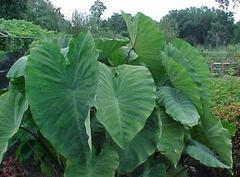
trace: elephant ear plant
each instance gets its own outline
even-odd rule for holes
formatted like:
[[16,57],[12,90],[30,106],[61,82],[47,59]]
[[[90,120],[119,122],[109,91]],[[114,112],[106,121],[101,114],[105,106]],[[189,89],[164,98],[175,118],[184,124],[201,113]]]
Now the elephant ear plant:
[[[179,39],[173,39],[169,42],[166,42],[163,35],[154,21],[140,13],[133,17],[123,13],[128,29],[129,39],[110,39],[106,38],[94,39],[90,33],[83,33],[71,39],[67,48],[62,49],[55,41],[48,40],[39,42],[36,46],[32,48],[29,55],[25,57],[13,66],[8,74],[11,82],[8,91],[0,96],[0,161],[7,148],[9,139],[18,131],[23,116],[31,116],[41,133],[49,142],[62,159],[64,168],[64,177],[158,177],[171,176],[169,170],[178,167],[181,157],[189,156],[203,164],[210,167],[232,169],[231,141],[228,133],[217,119],[213,118],[209,108],[209,76],[208,67],[200,53],[188,43]],[[15,87],[15,81],[20,78],[24,78],[21,85],[25,85],[25,89],[18,91],[20,87]],[[27,109],[28,114],[24,113]]]

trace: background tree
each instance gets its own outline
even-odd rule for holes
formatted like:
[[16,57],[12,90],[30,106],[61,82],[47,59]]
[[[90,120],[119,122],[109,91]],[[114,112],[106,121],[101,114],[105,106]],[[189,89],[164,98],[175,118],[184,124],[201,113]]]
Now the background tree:
[[71,33],[76,34],[80,32],[81,31],[86,31],[89,27],[90,23],[90,19],[89,15],[88,15],[85,13],[80,12],[76,10],[72,13],[71,25],[72,23],[71,32]]
[[108,25],[109,29],[116,33],[120,33],[124,31],[127,31],[127,27],[125,22],[121,14],[117,13],[113,13],[113,14],[109,19],[108,17],[107,23],[107,27]]
[[89,10],[92,17],[95,18],[96,21],[99,22],[101,18],[101,16],[106,9],[107,9],[103,2],[102,2],[99,0],[95,1],[94,3]]
[[9,19],[22,19],[26,17],[26,13],[28,8],[28,0],[0,0],[0,18]]
[[160,22],[160,27],[161,31],[163,31],[165,35],[166,39],[170,39],[176,37],[180,36],[179,35],[179,33],[178,24],[174,18],[163,17]]
[[233,42],[236,43],[240,43],[240,22],[238,22],[237,24],[236,22],[234,33],[234,37]]
[[193,44],[200,45],[223,45],[230,42],[233,38],[234,26],[234,20],[232,12],[226,12],[222,10],[210,9],[206,7],[198,8],[193,7],[188,9],[170,11],[170,13],[163,18],[166,21],[173,21],[177,22],[179,33],[179,37],[185,39]]
[[28,15],[27,20],[31,21],[36,24],[41,26],[44,28],[54,31],[65,31],[70,26],[70,22],[66,20],[62,14],[61,13],[60,8],[55,8],[52,3],[48,0],[32,0],[30,1],[29,2]]
[[221,7],[225,9],[227,9],[229,6],[231,2],[235,5],[233,6],[239,6],[240,2],[240,0],[214,0],[220,4],[220,8]]

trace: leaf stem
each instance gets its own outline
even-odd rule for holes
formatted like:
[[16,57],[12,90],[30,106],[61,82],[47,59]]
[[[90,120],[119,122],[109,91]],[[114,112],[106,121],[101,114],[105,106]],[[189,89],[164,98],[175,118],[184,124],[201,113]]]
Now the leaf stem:
[[182,168],[176,175],[172,176],[174,177],[177,177],[182,173],[187,170],[187,167]]
[[54,160],[56,167],[61,174],[65,173],[64,172],[64,168],[60,165],[58,160],[55,156],[49,149],[47,145],[36,135],[30,130],[24,127],[20,127],[20,129],[24,130],[26,132],[36,139],[39,143],[46,151],[46,152],[52,159],[53,160]]
[[135,49],[132,47],[129,51],[127,56],[125,60],[126,60],[125,63],[129,63],[127,62],[129,61],[131,52]]

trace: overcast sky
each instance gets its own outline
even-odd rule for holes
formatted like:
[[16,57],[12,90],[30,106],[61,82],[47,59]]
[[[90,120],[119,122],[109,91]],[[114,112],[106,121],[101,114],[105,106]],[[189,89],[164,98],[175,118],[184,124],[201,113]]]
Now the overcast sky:
[[[142,12],[147,15],[158,21],[171,10],[179,9],[183,9],[189,7],[193,7],[191,6],[198,7],[204,6],[213,7],[218,7],[218,4],[214,1],[216,0],[100,0],[106,5],[107,9],[103,14],[103,18],[107,18],[111,16],[113,12],[117,12],[124,11],[124,12],[134,14],[138,12]],[[72,13],[75,9],[80,11],[83,12],[88,12],[89,9],[94,2],[96,0],[49,0],[57,7],[61,7],[61,12],[68,18],[70,18]],[[239,13],[234,15],[236,20],[240,20],[240,9],[234,11]]]

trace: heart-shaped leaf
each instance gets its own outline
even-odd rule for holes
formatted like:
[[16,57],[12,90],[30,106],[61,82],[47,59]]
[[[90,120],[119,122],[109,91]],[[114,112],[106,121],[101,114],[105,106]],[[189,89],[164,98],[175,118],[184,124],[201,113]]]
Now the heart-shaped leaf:
[[102,123],[115,142],[122,148],[126,148],[139,131],[143,128],[147,119],[150,115],[153,110],[155,103],[156,94],[156,90],[153,79],[150,73],[146,67],[140,66],[121,65],[113,68],[108,68],[105,64],[100,64],[100,80],[98,85],[97,96],[96,98],[97,102],[97,112],[96,116],[100,123]]
[[98,69],[97,58],[98,56],[95,47],[94,40],[90,33],[84,33],[71,40],[66,59],[62,54],[59,47],[53,43],[44,43],[39,45],[32,50],[29,57],[25,73],[26,81],[26,92],[30,105],[34,120],[43,135],[52,143],[56,150],[67,158],[75,158],[80,156],[83,159],[88,158],[90,151],[89,135],[90,125],[88,118],[90,107],[92,106],[95,96],[98,79]]

